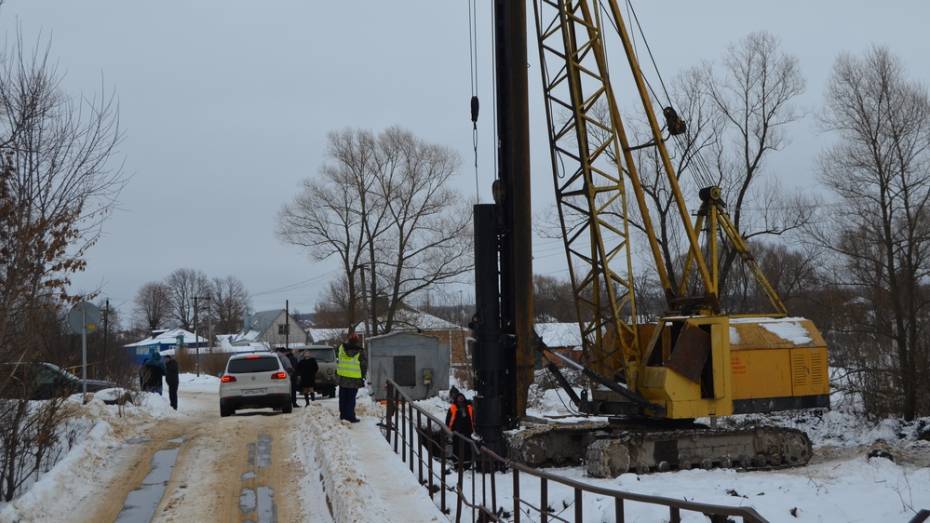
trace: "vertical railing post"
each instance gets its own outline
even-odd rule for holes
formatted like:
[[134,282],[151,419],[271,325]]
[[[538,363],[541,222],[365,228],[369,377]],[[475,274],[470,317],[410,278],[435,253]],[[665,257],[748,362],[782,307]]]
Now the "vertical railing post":
[[541,494],[540,501],[540,519],[541,523],[548,523],[548,493],[547,478],[541,476],[541,483],[540,490]]
[[399,409],[399,392],[395,386],[394,391],[394,409],[393,413],[394,419],[394,423],[393,425],[395,433],[394,434],[394,449],[395,455],[398,451],[399,427],[398,423]]
[[670,507],[670,523],[680,523],[681,521],[680,513],[680,509],[677,507]]
[[[458,453],[455,453],[456,457],[458,474],[456,490],[456,523],[461,521],[463,489],[464,471],[464,466],[461,458]],[[453,442],[455,442],[456,433],[453,433]],[[454,453],[456,448],[456,443],[453,444]]]
[[616,523],[624,523],[625,519],[624,502],[623,498],[617,497],[615,499],[615,519]]
[[406,417],[407,412],[406,403],[406,399],[401,399],[400,403],[401,413],[402,433],[401,437],[402,437],[401,451],[402,461],[406,463],[407,451],[406,447],[407,443],[407,426],[408,428]]
[[432,419],[427,416],[427,433],[429,436],[429,444],[427,445],[428,465],[428,487],[430,498],[433,499],[434,493],[434,474],[433,455],[434,443],[432,435]]
[[415,437],[414,430],[413,403],[408,401],[409,414],[408,412],[408,434],[410,443],[409,448],[409,456],[408,463],[410,472],[413,473],[414,469],[414,439]]
[[387,399],[385,417],[386,434],[385,435],[389,446],[391,441],[392,423],[393,394],[393,386],[391,382],[387,382]]
[[582,492],[581,488],[576,487],[574,491],[575,517],[575,523],[583,523],[583,511],[582,496]]
[[424,484],[423,475],[423,466],[422,451],[423,447],[422,438],[421,414],[419,410],[417,410],[416,421],[416,428],[415,430],[417,446],[418,479],[420,484]]
[[447,463],[446,434],[445,430],[440,430],[440,451],[441,461],[440,465],[441,487],[441,510],[444,514],[447,513],[446,498],[446,473]]
[[484,466],[491,465],[491,486],[492,506],[492,510],[497,514],[496,491],[496,463],[489,458],[486,460],[482,459]]
[[515,468],[513,470],[513,523],[520,523],[520,500],[519,477],[519,470]]

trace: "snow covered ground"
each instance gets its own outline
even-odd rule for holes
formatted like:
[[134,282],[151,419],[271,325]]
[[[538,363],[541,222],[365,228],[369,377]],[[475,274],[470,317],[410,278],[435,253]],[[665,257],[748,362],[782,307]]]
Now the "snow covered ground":
[[121,408],[116,405],[107,405],[103,402],[119,395],[122,391],[108,389],[95,394],[94,399],[82,406],[79,394],[69,398],[66,404],[74,413],[61,429],[68,447],[63,450],[60,460],[51,469],[44,473],[21,495],[8,504],[0,503],[0,521],[68,521],[74,508],[90,502],[94,496],[101,496],[101,487],[114,478],[119,469],[115,465],[122,463],[127,445],[132,446],[132,439],[142,433],[157,420],[182,416],[171,408],[166,398],[152,394],[139,394],[136,404],[126,404]]
[[[338,406],[335,400],[318,401],[299,411],[299,423],[308,429],[299,440],[305,468],[318,468],[323,486],[323,495],[332,509],[332,516],[335,523],[374,522],[407,522],[411,523],[442,522],[447,520],[432,503],[424,489],[397,455],[392,452],[377,425],[383,410],[362,392],[358,400],[357,412],[362,422],[355,424],[344,424],[338,421]],[[320,496],[315,487],[303,493],[305,504],[314,502]]]
[[[722,426],[749,426],[762,423],[797,428],[806,432],[813,442],[815,454],[809,466],[778,471],[744,472],[729,469],[680,471],[643,475],[625,474],[613,479],[587,478],[583,467],[547,469],[551,472],[591,484],[631,492],[680,498],[708,503],[753,507],[764,517],[773,522],[907,522],[919,509],[930,508],[930,442],[918,438],[930,428],[930,418],[908,422],[898,419],[868,420],[859,410],[857,402],[838,395],[833,400],[836,409],[826,412],[791,412],[769,415],[741,415],[721,420]],[[528,415],[549,418],[554,422],[568,422],[591,418],[578,418],[564,390],[532,388]],[[612,521],[614,508],[612,499],[586,494],[583,499],[585,522]],[[668,511],[639,503],[627,503],[626,512],[629,521],[663,522],[668,520]],[[557,513],[573,517],[573,491],[564,487],[552,487],[549,494],[549,506]],[[513,510],[511,474],[497,478],[498,505],[508,512]],[[443,395],[416,403],[442,420],[448,407],[447,397]],[[523,480],[521,484],[521,496],[535,503],[539,501],[538,481]],[[889,450],[896,460],[867,457],[869,450],[877,446]],[[683,513],[683,521],[708,521],[703,515]],[[524,519],[537,517],[535,513],[524,515]],[[464,391],[470,399],[474,391]],[[480,489],[480,475],[475,479]],[[466,474],[466,485],[472,478]]]
[[[331,523],[379,521],[440,522],[447,520],[397,454],[392,453],[378,426],[383,410],[362,391],[357,408],[362,423],[347,426],[338,421],[336,400],[318,401],[289,415],[251,414],[219,419],[217,405],[218,379],[211,376],[182,375],[180,411],[169,408],[166,396],[142,394],[136,404],[120,408],[102,402],[117,396],[120,391],[104,391],[85,406],[75,398],[68,401],[76,413],[67,426],[71,444],[58,462],[23,495],[0,508],[0,521],[75,521],[75,508],[82,509],[81,521],[113,521],[109,518],[92,519],[94,507],[113,502],[113,486],[128,477],[143,476],[148,460],[139,456],[142,446],[158,446],[179,431],[185,435],[175,475],[169,483],[155,521],[219,521],[239,514],[239,491],[248,468],[246,446],[266,434],[273,439],[274,464],[267,469],[281,477],[266,476],[276,490],[279,520]],[[930,425],[930,419],[909,423],[893,419],[868,421],[856,411],[855,402],[839,401],[837,409],[822,414],[790,413],[773,416],[735,416],[722,423],[738,426],[763,422],[804,429],[815,444],[815,455],[809,466],[778,471],[692,470],[645,475],[625,474],[613,479],[586,478],[583,467],[551,469],[556,474],[609,488],[719,504],[751,506],[772,522],[871,521],[907,521],[917,509],[930,507],[930,443],[918,438]],[[531,415],[567,421],[576,417],[564,392],[553,389],[534,390]],[[588,494],[583,497],[585,521],[612,521],[613,500]],[[627,521],[668,521],[667,510],[638,503],[626,503]],[[550,484],[549,506],[555,513],[572,518],[574,497],[569,489]],[[498,506],[512,512],[512,474],[505,473],[496,478]],[[447,394],[417,403],[442,419],[448,406]],[[535,503],[539,500],[538,479],[521,481],[521,497]],[[896,459],[867,458],[868,450],[879,441]],[[683,521],[707,521],[702,515],[683,513]],[[217,485],[228,485],[228,492],[219,492]],[[526,515],[523,520],[535,521],[535,515]],[[471,398],[474,391],[462,390]]]

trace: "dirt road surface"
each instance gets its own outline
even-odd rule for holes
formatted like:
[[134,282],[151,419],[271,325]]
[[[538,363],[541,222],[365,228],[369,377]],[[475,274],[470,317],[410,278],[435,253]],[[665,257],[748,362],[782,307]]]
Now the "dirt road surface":
[[[181,412],[189,414],[180,418],[163,420],[150,429],[134,454],[126,458],[125,472],[108,485],[106,497],[85,513],[88,521],[129,523],[162,522],[242,522],[265,523],[315,521],[313,513],[326,507],[301,507],[297,490],[306,474],[295,454],[296,416],[275,413],[269,410],[243,411],[236,416],[220,418],[217,394],[204,392],[185,393],[182,389],[180,397]],[[179,448],[166,486],[163,481],[141,496],[139,489],[148,484],[145,479],[153,468],[153,458],[159,450]],[[134,492],[133,503],[143,506],[126,507],[127,497]],[[146,502],[152,504],[146,512]]]

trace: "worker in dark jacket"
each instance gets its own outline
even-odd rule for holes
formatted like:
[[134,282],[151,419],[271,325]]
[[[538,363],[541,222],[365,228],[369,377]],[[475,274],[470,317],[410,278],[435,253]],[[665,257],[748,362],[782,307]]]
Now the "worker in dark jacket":
[[315,379],[319,366],[316,360],[309,351],[303,351],[302,358],[298,361],[297,368],[297,372],[300,381],[300,385],[305,401],[305,406],[308,406],[310,401],[315,399]]
[[455,401],[448,409],[445,422],[448,428],[458,434],[453,437],[455,456],[461,463],[466,464],[470,462],[472,453],[471,444],[471,436],[475,431],[475,422],[473,406],[466,398],[463,394],[459,393],[455,396]]
[[150,349],[149,354],[144,361],[140,371],[140,387],[145,392],[152,392],[162,394],[162,389],[163,377],[165,373],[165,367],[158,349],[154,348]]
[[179,370],[177,360],[170,356],[165,356],[165,381],[167,384],[169,392],[169,398],[171,406],[174,410],[177,410],[178,404]]
[[283,366],[290,377],[291,389],[291,401],[293,407],[299,407],[296,398],[298,387],[298,376],[296,366],[296,360],[289,350],[284,348],[277,348],[276,353],[278,354]]
[[339,400],[340,420],[355,423],[360,421],[355,415],[356,396],[359,388],[364,387],[364,379],[367,369],[367,363],[363,349],[360,344],[360,339],[357,333],[351,333],[345,343],[340,345],[337,351],[337,383],[339,387]]

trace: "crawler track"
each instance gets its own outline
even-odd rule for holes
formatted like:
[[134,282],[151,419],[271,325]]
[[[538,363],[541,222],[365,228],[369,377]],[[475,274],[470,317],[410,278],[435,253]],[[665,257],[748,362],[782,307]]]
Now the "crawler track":
[[643,473],[694,468],[736,468],[744,470],[762,470],[802,466],[812,457],[812,445],[806,434],[799,430],[779,427],[760,427],[748,429],[716,429],[693,425],[682,428],[658,428],[639,425],[621,426],[598,422],[585,422],[578,424],[550,424],[534,426],[509,434],[511,457],[532,466],[562,465],[584,463],[589,474],[595,477],[611,477],[627,472]]

